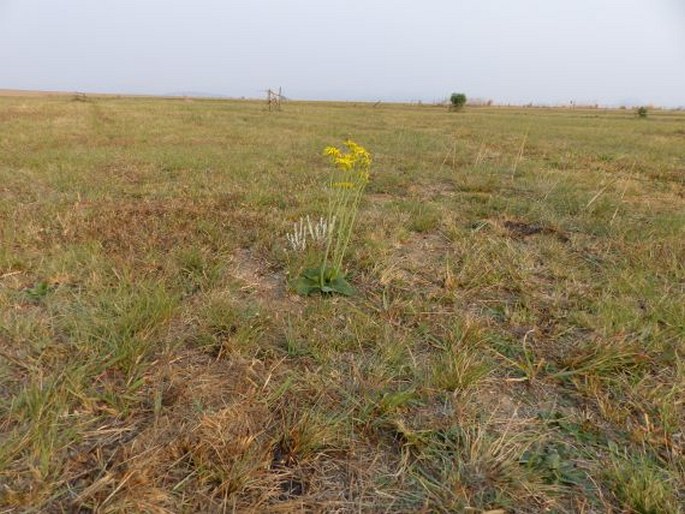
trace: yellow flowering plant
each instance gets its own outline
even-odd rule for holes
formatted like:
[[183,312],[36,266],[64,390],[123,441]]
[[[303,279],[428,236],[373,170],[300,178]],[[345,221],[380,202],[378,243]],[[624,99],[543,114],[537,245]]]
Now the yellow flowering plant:
[[327,219],[329,229],[324,251],[319,267],[307,269],[297,280],[295,286],[298,293],[306,295],[316,292],[350,295],[355,292],[345,278],[343,267],[343,259],[350,241],[359,206],[363,192],[370,179],[371,155],[366,149],[351,140],[346,140],[343,149],[331,146],[325,148],[324,155],[330,158],[332,166],[328,184],[329,200]]

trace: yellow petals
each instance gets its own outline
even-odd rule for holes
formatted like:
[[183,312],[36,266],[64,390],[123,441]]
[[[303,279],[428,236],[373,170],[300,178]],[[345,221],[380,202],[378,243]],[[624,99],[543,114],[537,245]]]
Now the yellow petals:
[[335,147],[331,146],[329,146],[324,149],[324,155],[327,156],[333,156],[331,157],[337,158],[341,157],[341,153],[339,149]]
[[339,169],[347,171],[354,169],[360,171],[360,176],[364,176],[367,181],[371,162],[371,157],[368,151],[360,145],[349,139],[343,143],[347,150],[345,153],[337,147],[329,146],[324,149],[324,155],[330,157],[333,164]]

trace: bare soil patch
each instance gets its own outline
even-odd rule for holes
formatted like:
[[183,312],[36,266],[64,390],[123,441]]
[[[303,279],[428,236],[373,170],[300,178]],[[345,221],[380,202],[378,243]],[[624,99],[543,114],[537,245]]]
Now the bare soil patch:
[[509,233],[514,238],[524,239],[527,237],[539,234],[553,235],[563,242],[568,242],[569,238],[557,229],[538,223],[531,223],[514,220],[504,220],[502,225]]

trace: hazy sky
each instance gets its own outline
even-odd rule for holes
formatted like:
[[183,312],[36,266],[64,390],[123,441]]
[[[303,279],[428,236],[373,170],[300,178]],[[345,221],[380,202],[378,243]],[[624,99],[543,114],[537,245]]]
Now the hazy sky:
[[400,100],[440,100],[455,91],[474,97],[514,103],[567,103],[571,100],[604,104],[649,103],[672,106],[685,106],[685,0],[242,0],[0,0],[0,88],[159,94],[193,92],[233,96],[262,97],[264,89],[282,87],[286,97],[301,99]]

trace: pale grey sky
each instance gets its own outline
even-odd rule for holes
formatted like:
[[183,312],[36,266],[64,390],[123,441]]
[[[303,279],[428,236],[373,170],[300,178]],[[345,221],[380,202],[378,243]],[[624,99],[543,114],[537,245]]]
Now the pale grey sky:
[[271,0],[0,0],[0,88],[155,94],[198,92],[232,96],[262,97],[265,88],[282,86],[285,96],[300,99],[381,100],[391,101],[440,100],[454,91],[506,103],[567,103],[571,101],[616,105],[650,103],[668,106],[685,106],[685,0]]

